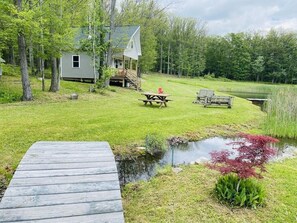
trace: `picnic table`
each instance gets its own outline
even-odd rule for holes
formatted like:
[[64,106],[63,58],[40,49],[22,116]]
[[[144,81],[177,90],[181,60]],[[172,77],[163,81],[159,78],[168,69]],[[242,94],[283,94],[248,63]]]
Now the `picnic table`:
[[138,99],[144,102],[144,105],[147,105],[149,103],[151,105],[154,103],[152,102],[159,104],[160,104],[160,108],[164,106],[167,107],[167,102],[172,100],[166,98],[171,95],[167,94],[163,94],[147,92],[141,93],[147,98],[145,99]]

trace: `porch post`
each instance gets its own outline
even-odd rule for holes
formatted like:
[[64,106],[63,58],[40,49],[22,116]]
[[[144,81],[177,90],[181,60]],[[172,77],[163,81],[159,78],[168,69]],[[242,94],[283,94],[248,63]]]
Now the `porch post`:
[[122,87],[125,87],[125,78],[126,74],[125,67],[125,57],[123,54],[123,71],[124,77],[123,78]]
[[137,78],[139,76],[138,73],[138,60],[136,60],[136,70]]
[[123,54],[123,69],[125,69],[125,56]]

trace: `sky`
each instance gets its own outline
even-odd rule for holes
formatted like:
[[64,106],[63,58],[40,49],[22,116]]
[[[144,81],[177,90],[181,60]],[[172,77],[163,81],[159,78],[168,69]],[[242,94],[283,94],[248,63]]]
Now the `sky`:
[[167,10],[176,15],[183,17],[189,17],[194,18],[206,23],[208,34],[219,35],[223,35],[229,33],[262,31],[266,32],[272,28],[280,29],[284,30],[297,31],[297,0],[159,0],[160,4],[168,6]]

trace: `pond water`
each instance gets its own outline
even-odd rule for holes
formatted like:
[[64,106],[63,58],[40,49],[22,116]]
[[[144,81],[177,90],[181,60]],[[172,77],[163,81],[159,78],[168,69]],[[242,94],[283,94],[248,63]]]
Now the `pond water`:
[[[267,99],[269,97],[269,93],[261,92],[253,92],[235,91],[222,91],[224,92],[234,96],[239,97],[245,99],[251,98],[262,99]],[[256,100],[257,101],[252,101],[253,104],[258,106],[260,107],[262,111],[266,111],[265,106],[266,108],[264,101],[260,101]]]
[[263,99],[267,99],[269,95],[269,93],[261,92],[251,92],[235,91],[222,91],[224,92],[234,96],[246,99],[247,98],[254,98]]
[[[117,162],[118,171],[121,185],[131,182],[142,180],[147,180],[156,175],[158,168],[168,165],[177,166],[181,164],[188,164],[196,162],[200,163],[206,161],[210,159],[210,152],[217,150],[221,150],[225,149],[232,150],[232,145],[225,145],[238,139],[234,138],[212,137],[214,138],[211,138],[195,142],[189,142],[187,147],[179,147],[169,148],[167,152],[163,154],[158,157],[153,157],[149,155],[143,156],[133,160],[121,160]],[[293,156],[297,156],[297,141],[291,140],[281,140],[280,142],[274,145],[278,152],[277,156],[271,161],[275,161]]]

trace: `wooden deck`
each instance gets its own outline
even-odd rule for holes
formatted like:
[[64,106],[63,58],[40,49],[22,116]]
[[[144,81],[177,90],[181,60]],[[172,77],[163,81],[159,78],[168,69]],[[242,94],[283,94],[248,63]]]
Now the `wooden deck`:
[[83,222],[94,223],[106,222],[115,223],[122,223],[124,220],[119,181],[114,156],[107,142],[37,142],[31,146],[20,163],[4,195],[0,204],[0,222],[18,222],[27,223],[31,222],[42,223],[79,223]]

